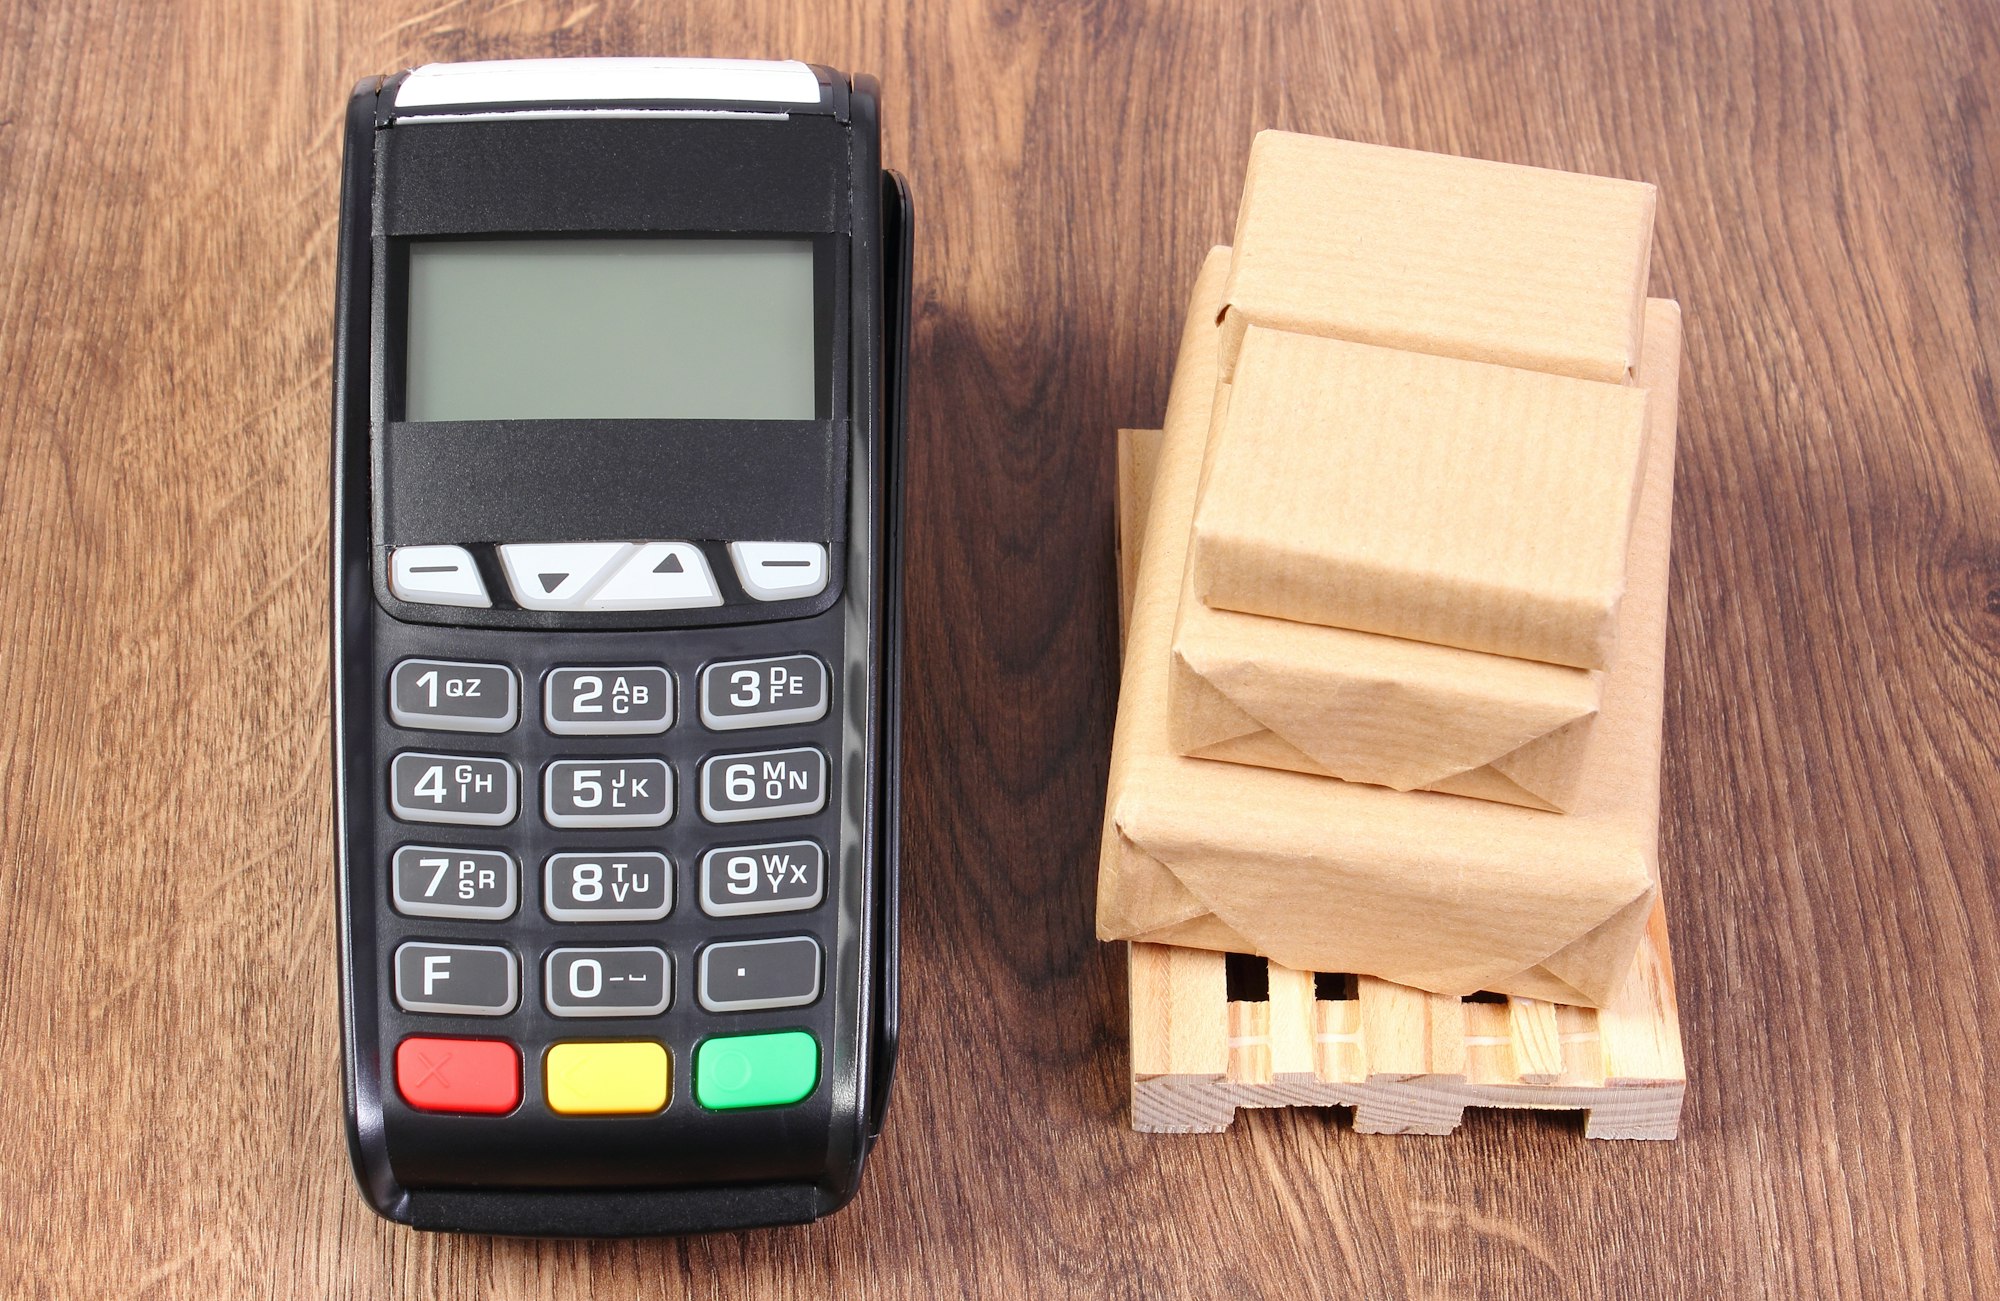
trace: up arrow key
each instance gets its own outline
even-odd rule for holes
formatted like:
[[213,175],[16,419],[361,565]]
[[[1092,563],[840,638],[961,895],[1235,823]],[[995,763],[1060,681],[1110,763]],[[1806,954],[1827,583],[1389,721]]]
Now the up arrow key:
[[721,594],[698,547],[686,541],[651,541],[641,544],[631,556],[621,560],[609,577],[595,587],[583,603],[583,608],[593,610],[656,610],[710,607],[721,604]]

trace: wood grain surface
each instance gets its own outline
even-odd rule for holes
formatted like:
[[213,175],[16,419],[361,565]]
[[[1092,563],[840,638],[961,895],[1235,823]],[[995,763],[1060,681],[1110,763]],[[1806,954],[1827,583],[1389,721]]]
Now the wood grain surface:
[[[322,1296],[1963,1296],[2000,1294],[1993,1015],[2000,992],[2000,14],[1990,0],[1101,4],[552,0],[8,1],[0,6],[0,1152],[0,1296]],[[882,77],[889,161],[909,173],[920,213],[910,494],[904,1049],[891,1124],[853,1208],[810,1228],[665,1242],[547,1243],[424,1236],[377,1221],[352,1190],[339,1123],[327,707],[327,407],[340,108],[355,79],[427,60],[612,53],[793,54]],[[1477,1114],[1451,1139],[1361,1137],[1326,1112],[1254,1113],[1215,1137],[1138,1136],[1126,1128],[1122,952],[1092,940],[1093,872],[1118,660],[1111,545],[1114,429],[1158,424],[1183,299],[1202,249],[1227,239],[1251,133],[1267,125],[1647,179],[1662,187],[1653,291],[1684,303],[1687,334],[1669,681],[1664,859],[1692,1084],[1678,1143],[1586,1143],[1574,1118]]]

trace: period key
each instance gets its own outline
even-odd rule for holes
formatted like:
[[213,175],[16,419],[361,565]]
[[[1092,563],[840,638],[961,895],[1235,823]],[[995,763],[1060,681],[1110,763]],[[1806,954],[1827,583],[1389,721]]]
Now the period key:
[[807,935],[711,944],[700,950],[697,997],[704,1010],[719,1013],[807,1006],[817,1000],[820,991],[821,951],[816,941]]

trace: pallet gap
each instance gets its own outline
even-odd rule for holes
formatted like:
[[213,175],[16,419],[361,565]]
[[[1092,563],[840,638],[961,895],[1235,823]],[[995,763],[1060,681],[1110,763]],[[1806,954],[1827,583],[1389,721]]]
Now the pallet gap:
[[1320,972],[1314,974],[1314,997],[1316,1002],[1351,1002],[1358,1000],[1358,977],[1352,973],[1338,973]]
[[1239,953],[1227,953],[1225,957],[1225,975],[1226,995],[1227,1001],[1265,1003],[1269,1001],[1269,972],[1267,960],[1259,956]]
[[1492,1004],[1504,1004],[1508,1001],[1506,995],[1488,991],[1477,991],[1477,992],[1463,996],[1461,1002],[1465,1003]]

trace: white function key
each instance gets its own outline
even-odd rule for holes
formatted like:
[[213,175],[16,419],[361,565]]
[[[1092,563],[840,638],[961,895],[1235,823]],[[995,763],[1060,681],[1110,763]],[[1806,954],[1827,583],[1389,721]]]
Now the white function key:
[[587,610],[656,610],[718,606],[723,603],[720,592],[700,549],[689,542],[659,541],[643,543],[614,569],[606,580],[581,605]]
[[497,547],[516,602],[527,610],[570,610],[583,608],[583,600],[604,573],[631,548],[628,542],[574,542],[566,543],[508,543]]
[[828,577],[827,554],[825,545],[809,542],[732,542],[728,548],[739,581],[748,595],[759,601],[780,601],[815,596],[825,589]]
[[422,545],[396,548],[391,552],[389,582],[391,593],[400,600],[417,603],[480,608],[489,608],[491,602],[471,554],[463,547],[451,545]]

